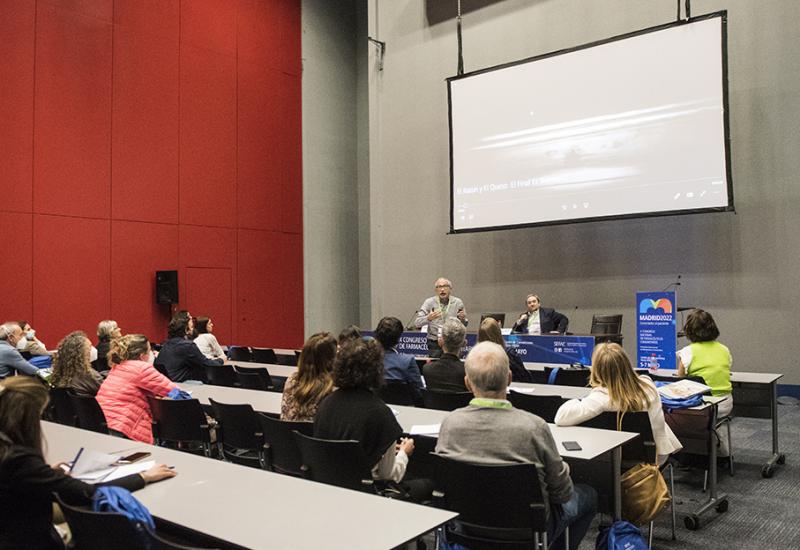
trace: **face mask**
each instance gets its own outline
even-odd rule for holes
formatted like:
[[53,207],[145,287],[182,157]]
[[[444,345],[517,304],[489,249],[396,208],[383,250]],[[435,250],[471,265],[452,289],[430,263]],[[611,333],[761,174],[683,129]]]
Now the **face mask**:
[[28,340],[33,340],[35,337],[36,330],[31,329],[25,335]]

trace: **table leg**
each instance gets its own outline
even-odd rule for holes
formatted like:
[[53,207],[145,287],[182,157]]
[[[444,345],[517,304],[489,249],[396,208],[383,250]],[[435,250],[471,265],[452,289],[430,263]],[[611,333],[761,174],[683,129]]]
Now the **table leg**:
[[622,454],[621,445],[612,450],[612,464],[613,486],[613,507],[614,521],[622,519],[621,486],[621,462]]
[[715,402],[712,406],[710,428],[712,433],[710,434],[708,454],[709,458],[708,472],[709,480],[709,498],[691,514],[684,518],[684,522],[686,527],[691,530],[697,530],[700,526],[700,516],[713,508],[719,513],[723,513],[727,511],[728,507],[727,495],[717,493],[717,442],[714,433],[717,421],[717,411],[718,407]]
[[765,465],[762,469],[762,477],[767,478],[771,478],[777,465],[783,465],[785,462],[785,455],[780,453],[779,449],[778,434],[777,388],[777,380],[771,383],[771,392],[770,413],[772,424],[772,455]]

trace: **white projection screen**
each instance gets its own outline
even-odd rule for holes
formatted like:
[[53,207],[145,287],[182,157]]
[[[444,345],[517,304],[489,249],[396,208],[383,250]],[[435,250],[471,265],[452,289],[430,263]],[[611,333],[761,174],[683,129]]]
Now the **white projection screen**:
[[618,218],[733,210],[727,102],[726,11],[606,40],[448,79],[451,158],[451,233]]

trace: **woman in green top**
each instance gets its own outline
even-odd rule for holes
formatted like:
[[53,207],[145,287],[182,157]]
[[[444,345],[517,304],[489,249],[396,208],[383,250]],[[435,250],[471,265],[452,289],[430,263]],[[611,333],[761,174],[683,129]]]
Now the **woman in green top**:
[[[691,344],[678,351],[678,376],[700,376],[711,389],[714,396],[727,396],[727,399],[718,404],[718,419],[727,416],[731,413],[733,405],[732,396],[732,388],[730,377],[732,358],[730,351],[726,346],[718,342],[719,330],[711,314],[701,309],[695,309],[688,317],[684,327],[684,331]],[[728,444],[721,438],[720,456],[727,456]]]

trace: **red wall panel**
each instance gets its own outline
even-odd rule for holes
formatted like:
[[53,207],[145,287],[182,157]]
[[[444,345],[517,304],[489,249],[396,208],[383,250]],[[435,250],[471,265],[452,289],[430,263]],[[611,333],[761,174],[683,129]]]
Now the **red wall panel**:
[[157,35],[177,40],[179,36],[180,26],[180,0],[114,0],[114,23],[125,28],[130,32],[141,34]]
[[282,159],[283,177],[281,199],[282,204],[281,213],[281,229],[286,232],[302,234],[302,122],[301,81],[300,77],[282,76],[276,83],[277,104],[280,106],[273,126],[282,137],[278,151]]
[[[282,234],[280,239],[281,249],[280,277],[282,289],[282,303],[284,326],[284,330],[280,332],[280,336],[275,345],[279,347],[289,348],[293,347],[298,348],[302,346],[304,338],[304,321],[303,240],[302,235],[292,234]],[[330,327],[331,331],[337,327]]]
[[233,304],[232,283],[232,270],[227,268],[187,268],[184,281],[187,297],[185,306],[193,316],[197,317],[201,316],[210,317],[214,325],[214,333],[221,345],[227,345],[232,342],[233,329],[232,324],[232,308]]
[[0,211],[0,234],[6,235],[6,253],[0,254],[0,271],[3,275],[3,283],[0,287],[0,323],[10,320],[17,320],[24,319],[34,323],[32,313],[32,263],[33,255],[31,243],[32,237],[32,213],[12,213]]
[[283,317],[283,289],[280,280],[280,275],[282,268],[281,247],[279,233],[243,229],[238,231],[238,259],[237,342],[248,345],[280,347],[275,343],[281,339],[280,334],[287,328]]
[[113,245],[111,249],[111,318],[117,321],[124,332],[141,333],[156,341],[162,341],[166,336],[166,330],[170,317],[170,305],[156,304],[155,291],[155,271],[160,270],[178,270],[178,227],[173,225],[120,221],[114,220],[111,224],[111,235]]
[[33,106],[34,68],[35,4],[28,2],[17,2],[5,1],[0,4],[0,83],[0,119],[2,126],[0,133],[0,181],[9,192],[3,194],[2,210],[31,212],[32,202]]
[[[43,340],[50,346],[55,346],[62,337],[71,331],[84,330],[90,335],[95,333],[97,322],[108,317],[110,313],[110,222],[106,220],[87,219],[33,214],[33,321]],[[131,257],[129,261],[133,264],[135,258]]]
[[39,0],[39,4],[51,6],[66,11],[70,11],[76,14],[99,19],[106,22],[111,22],[114,8],[114,0]]
[[179,171],[179,100],[178,69],[179,53],[177,36],[164,37],[147,34],[131,25],[115,27],[114,43],[112,170],[112,218],[169,223],[178,223]]
[[181,96],[180,133],[180,222],[187,224],[234,227],[236,222],[236,59],[204,49],[181,44],[180,92]]
[[111,92],[111,46],[112,26],[98,19],[51,8],[41,4],[37,8],[34,145],[34,212],[91,217],[108,217],[110,198]]
[[301,72],[301,14],[297,0],[241,0],[239,5],[238,22],[238,50],[240,59],[289,74],[299,76]]
[[189,44],[209,49],[229,56],[234,57],[236,52],[236,24],[237,2],[229,0],[181,0],[181,40],[183,44]]

